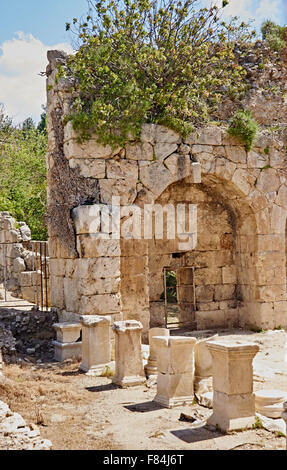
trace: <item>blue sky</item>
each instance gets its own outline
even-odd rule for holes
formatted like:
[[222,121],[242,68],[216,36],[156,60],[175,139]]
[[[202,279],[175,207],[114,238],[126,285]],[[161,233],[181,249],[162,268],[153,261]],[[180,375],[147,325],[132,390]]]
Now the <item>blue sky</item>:
[[[56,48],[72,52],[71,41],[72,36],[65,32],[65,23],[75,17],[79,17],[87,12],[87,0],[0,0],[0,102],[4,104],[6,112],[17,122],[24,120],[27,116],[32,116],[35,121],[39,120],[41,112],[41,105],[45,103],[45,79],[39,76],[39,72],[45,70],[47,62],[46,57],[47,50]],[[259,30],[261,24],[267,17],[282,25],[287,24],[287,0],[230,0],[229,5],[224,10],[224,17],[237,15],[244,20],[255,19],[254,25]],[[221,6],[222,0],[201,0],[209,5],[211,1]]]

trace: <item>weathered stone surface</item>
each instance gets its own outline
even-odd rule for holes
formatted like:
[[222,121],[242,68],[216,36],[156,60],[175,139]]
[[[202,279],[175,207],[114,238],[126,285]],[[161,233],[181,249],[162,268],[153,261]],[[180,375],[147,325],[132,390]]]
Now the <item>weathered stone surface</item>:
[[150,190],[154,195],[158,195],[162,193],[165,188],[175,180],[174,175],[160,162],[153,162],[149,167],[145,167],[141,168],[139,173],[140,179],[146,188]]
[[125,320],[127,321],[115,322],[113,326],[113,330],[115,335],[115,358],[116,366],[115,373],[112,379],[112,382],[122,387],[132,386],[142,384],[146,381],[143,365],[141,347],[141,337],[142,325],[140,322],[133,320]]
[[112,159],[107,162],[107,178],[112,179],[124,179],[131,182],[131,183],[136,184],[138,177],[138,166],[136,161],[120,159],[118,160]]
[[256,185],[256,188],[263,193],[268,193],[272,191],[278,190],[278,189],[280,185],[280,181],[276,170],[271,168],[266,168],[268,169],[263,170],[258,177]]
[[158,365],[157,392],[154,401],[164,406],[169,408],[180,405],[192,403],[194,396],[193,388],[194,368],[194,347],[196,342],[196,338],[175,336],[167,337],[159,336],[154,338],[154,343],[156,348]]
[[246,164],[247,160],[247,156],[244,147],[236,146],[227,146],[225,147],[226,153],[227,159],[228,159],[235,163]]
[[70,168],[74,168],[73,169],[78,167],[81,175],[85,177],[96,178],[105,178],[106,174],[106,164],[104,159],[85,159],[73,158],[69,160],[69,164]]
[[92,315],[93,316],[81,316],[80,318],[82,329],[82,361],[80,365],[80,369],[86,372],[87,375],[100,376],[111,361],[111,340],[110,335],[111,317],[105,315],[104,317]]
[[170,330],[169,330],[165,328],[151,328],[149,331],[149,354],[147,363],[145,366],[145,372],[147,376],[148,377],[149,377],[153,375],[157,375],[158,370],[157,367],[157,356],[156,345],[152,339],[156,336],[164,336],[169,337],[170,335]]
[[[162,161],[169,156],[177,151],[178,146],[177,144],[163,143],[159,143],[154,146],[154,151],[155,159],[158,161]],[[188,151],[187,154],[189,153]]]
[[130,160],[137,160],[152,161],[154,156],[154,151],[153,147],[150,143],[146,142],[142,143],[138,143],[128,144],[126,147],[126,158]]
[[209,419],[207,423],[216,426],[224,432],[239,429],[243,427],[252,427],[255,421],[255,400],[253,392],[253,374],[252,361],[259,349],[258,345],[250,343],[237,341],[226,341],[218,339],[206,343],[212,355],[213,383],[214,394],[213,395],[213,414]]
[[101,202],[105,204],[112,204],[112,197],[116,196],[120,197],[120,203],[123,205],[131,204],[135,201],[137,194],[136,186],[134,181],[122,179],[101,179],[99,182],[101,198]]

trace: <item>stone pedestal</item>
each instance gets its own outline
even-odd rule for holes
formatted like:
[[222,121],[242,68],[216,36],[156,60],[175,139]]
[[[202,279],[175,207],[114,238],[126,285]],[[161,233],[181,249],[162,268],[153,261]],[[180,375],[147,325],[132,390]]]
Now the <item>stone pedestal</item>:
[[287,449],[287,400],[283,405],[284,411],[281,416],[284,421],[285,421],[286,425],[286,451]]
[[198,340],[196,344],[194,349],[195,365],[194,389],[196,394],[201,394],[205,393],[212,392],[212,357],[211,353],[208,348],[207,343],[208,341],[212,341],[219,336],[217,334],[211,337]]
[[57,336],[57,340],[52,342],[55,348],[55,360],[61,362],[67,359],[74,358],[80,358],[82,353],[82,341],[76,341],[80,338],[81,332],[81,323],[76,323],[67,322],[65,323],[57,323],[52,325],[56,331]]
[[185,404],[192,403],[194,398],[194,388],[193,384],[194,374],[194,348],[197,338],[189,337],[171,336],[173,337],[153,337],[156,348],[158,366],[157,393],[154,401],[168,408]]
[[143,366],[141,346],[141,333],[143,328],[141,323],[135,320],[122,321],[114,322],[113,329],[115,336],[115,374],[112,379],[112,382],[124,388],[130,386],[139,385],[145,383],[146,379]]
[[111,366],[111,348],[110,333],[111,317],[109,316],[86,315],[80,317],[82,328],[82,361],[80,367],[80,369],[84,371],[89,375],[100,376],[107,366]]
[[215,426],[225,432],[252,427],[255,421],[255,398],[253,392],[253,370],[252,361],[259,349],[256,344],[238,341],[227,341],[221,340],[207,342],[208,347],[212,355],[213,363],[212,367],[213,375],[213,415],[208,419],[208,424]]
[[157,362],[156,347],[153,338],[156,336],[160,336],[169,337],[170,333],[169,329],[163,328],[151,328],[148,333],[149,337],[149,354],[148,361],[145,367],[145,372],[147,377],[156,376],[158,371],[157,366]]

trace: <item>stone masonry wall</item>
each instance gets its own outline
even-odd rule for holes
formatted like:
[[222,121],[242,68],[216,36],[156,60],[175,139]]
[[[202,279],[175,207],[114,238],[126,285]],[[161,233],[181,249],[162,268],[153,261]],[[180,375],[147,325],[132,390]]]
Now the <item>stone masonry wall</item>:
[[[18,222],[7,212],[0,212],[0,283],[6,282],[6,287],[13,295],[31,302],[36,302],[37,298],[37,291],[40,298],[40,273],[39,269],[40,263],[40,255],[32,252],[31,239],[31,231],[25,222]],[[47,279],[49,276],[49,264],[47,264]],[[50,295],[48,287],[48,301]]]
[[[197,203],[199,208],[198,223],[198,244],[193,252],[183,253],[189,266],[196,266],[196,306],[195,319],[199,328],[224,327],[231,324],[252,325],[262,329],[287,325],[286,263],[287,167],[285,135],[266,129],[260,133],[251,151],[247,153],[240,141],[227,135],[225,124],[197,129],[185,139],[165,127],[151,124],[143,125],[140,142],[130,141],[122,148],[98,145],[96,137],[80,145],[70,123],[63,125],[62,117],[69,111],[71,96],[69,92],[72,80],[66,79],[55,83],[56,65],[66,63],[64,54],[52,50],[48,55],[50,62],[47,71],[49,144],[47,158],[48,172],[49,242],[52,306],[57,307],[61,319],[77,319],[80,314],[111,314],[114,319],[133,318],[143,321],[145,334],[152,321],[150,308],[154,298],[153,283],[155,256],[158,260],[158,267],[162,268],[164,255],[170,259],[171,247],[150,247],[146,240],[100,239],[101,227],[94,224],[90,208],[99,203],[110,212],[113,197],[120,197],[120,205],[129,208],[166,200]],[[129,218],[128,214],[121,220],[122,225]]]

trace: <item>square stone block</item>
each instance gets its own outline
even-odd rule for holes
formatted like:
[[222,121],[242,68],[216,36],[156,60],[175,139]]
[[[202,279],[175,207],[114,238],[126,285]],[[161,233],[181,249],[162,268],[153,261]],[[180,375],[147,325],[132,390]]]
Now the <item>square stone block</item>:
[[181,405],[187,404],[191,404],[194,398],[193,376],[193,372],[189,372],[184,374],[176,374],[172,375],[159,373],[157,380],[157,393],[154,401],[168,408]]
[[61,362],[67,359],[73,358],[80,359],[82,354],[82,342],[65,343],[61,343],[57,341],[52,342],[55,347],[55,360]]
[[207,424],[219,427],[219,429],[225,432],[242,429],[243,428],[251,428],[255,421],[255,397],[253,393],[230,395],[225,394],[214,390],[213,395],[213,415],[208,419]]
[[78,323],[64,322],[66,323],[59,323],[53,324],[53,326],[56,331],[57,337],[57,341],[61,343],[73,343],[77,341],[80,337],[81,333],[81,325],[82,324]]

